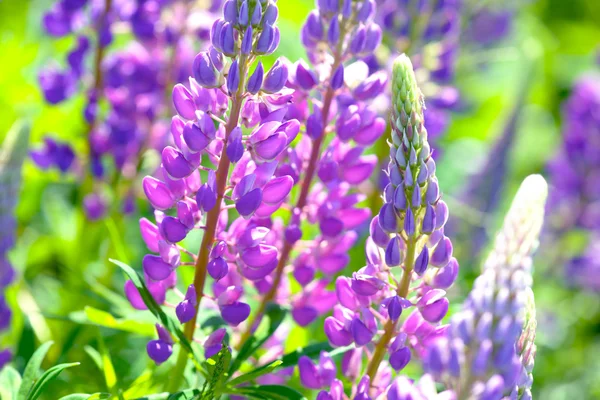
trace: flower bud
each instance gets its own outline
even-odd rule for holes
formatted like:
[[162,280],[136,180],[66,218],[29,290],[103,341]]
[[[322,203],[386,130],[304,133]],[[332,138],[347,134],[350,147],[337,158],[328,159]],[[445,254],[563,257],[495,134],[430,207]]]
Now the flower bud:
[[264,79],[263,84],[263,90],[268,93],[275,93],[281,90],[285,85],[287,81],[288,77],[288,73],[287,66],[278,59],[272,67],[267,73]]

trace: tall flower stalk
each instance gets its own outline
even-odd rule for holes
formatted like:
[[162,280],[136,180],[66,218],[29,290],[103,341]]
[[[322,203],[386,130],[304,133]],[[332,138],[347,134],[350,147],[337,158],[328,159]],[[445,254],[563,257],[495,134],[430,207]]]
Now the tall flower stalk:
[[[350,1],[336,1],[330,2],[317,2],[317,8],[310,13],[301,31],[302,41],[309,55],[310,65],[302,60],[294,64],[287,86],[295,90],[294,101],[287,116],[301,120],[305,134],[295,148],[288,150],[283,171],[290,171],[299,190],[296,200],[290,204],[291,217],[283,237],[283,246],[278,257],[278,263],[266,291],[259,300],[259,306],[238,342],[238,348],[245,342],[259,323],[269,303],[277,299],[277,295],[286,291],[282,284],[288,264],[294,263],[294,278],[307,289],[292,299],[293,317],[302,326],[309,324],[331,307],[333,295],[322,290],[333,274],[343,269],[349,260],[346,251],[357,238],[354,230],[369,218],[368,209],[355,208],[362,198],[351,187],[367,179],[375,167],[376,157],[361,155],[365,148],[373,143],[383,132],[385,123],[366,102],[382,92],[387,77],[381,72],[370,73],[364,62],[351,62],[357,58],[373,52],[381,41],[381,30],[373,21],[375,4],[372,0]],[[318,224],[321,234],[311,241],[301,241],[306,228],[301,220],[307,220],[312,224]],[[317,290],[325,296],[321,304],[313,303],[313,291]],[[317,281],[312,282],[319,270],[323,276]]]
[[[188,14],[202,12],[194,3],[181,0],[170,2],[141,2],[132,4],[111,0],[105,0],[98,4],[85,1],[58,0],[44,16],[43,24],[49,36],[60,37],[71,35],[76,38],[76,46],[67,56],[67,66],[63,69],[52,64],[40,71],[40,85],[46,101],[52,104],[58,104],[80,93],[85,95],[87,103],[83,111],[85,125],[83,129],[87,151],[77,158],[69,143],[67,153],[56,151],[55,140],[46,137],[44,145],[32,152],[32,158],[43,169],[57,165],[62,172],[73,172],[82,180],[85,193],[83,205],[89,220],[96,220],[104,217],[119,208],[126,213],[132,212],[135,207],[136,190],[134,185],[143,169],[148,169],[146,153],[163,149],[167,139],[168,125],[164,119],[171,115],[170,94],[173,85],[186,77],[196,51],[196,37],[205,37],[209,27],[206,22],[192,25]],[[127,46],[116,51],[111,45],[115,38],[127,40]],[[214,20],[208,12],[196,19],[201,21]]]
[[[392,77],[392,129],[389,164],[386,171],[391,181],[383,192],[384,203],[379,214],[372,220],[366,249],[368,265],[348,277],[341,276],[336,281],[336,292],[339,304],[335,306],[333,315],[325,320],[324,329],[330,343],[337,347],[354,344],[356,348],[346,352],[342,364],[342,373],[355,382],[353,392],[375,397],[384,394],[389,388],[392,369],[400,371],[410,362],[412,351],[421,354],[428,342],[444,330],[439,324],[448,310],[448,301],[445,297],[445,290],[451,286],[458,273],[458,264],[452,256],[452,245],[449,238],[445,237],[443,228],[448,218],[448,208],[441,198],[424,121],[424,98],[418,86],[412,64],[407,56],[401,55],[394,62]],[[300,375],[303,382],[311,382],[314,375],[306,364],[300,364]],[[402,320],[401,316],[411,310],[410,315]],[[332,384],[330,380],[319,387]]]
[[[12,312],[8,305],[5,295],[7,287],[14,281],[16,272],[8,259],[8,253],[16,242],[16,231],[17,225],[14,213],[19,195],[21,184],[21,170],[23,161],[27,153],[27,146],[29,138],[29,127],[18,121],[13,126],[5,138],[0,149],[0,280],[0,333],[10,328]],[[12,349],[0,349],[0,369],[12,359]]]
[[532,254],[536,247],[544,216],[544,208],[547,195],[547,184],[540,175],[532,175],[523,182],[507,215],[502,229],[496,238],[493,249],[486,261],[482,273],[476,280],[473,288],[461,312],[453,316],[446,334],[432,343],[424,358],[424,369],[455,392],[457,399],[502,399],[514,392],[514,398],[526,398],[531,382],[521,379],[524,369],[531,370],[534,323],[531,316]]
[[[557,252],[555,260],[556,265],[566,265],[565,276],[570,283],[595,291],[600,290],[600,281],[596,278],[600,269],[595,253],[598,247],[598,238],[600,234],[600,192],[596,189],[600,170],[600,159],[597,155],[600,144],[600,83],[597,73],[591,73],[581,77],[576,83],[570,96],[563,107],[563,141],[556,156],[548,163],[548,170],[551,184],[553,188],[549,201],[550,223],[546,243],[553,241],[559,242],[571,231],[587,232],[588,240],[587,249],[571,258],[565,256],[566,252]],[[560,243],[552,247],[560,249],[564,247]]]
[[[251,2],[231,0],[224,3],[223,17],[215,21],[211,33],[212,47],[196,56],[193,65],[193,78],[189,78],[189,88],[179,83],[173,90],[173,104],[179,114],[172,119],[171,130],[175,146],[166,146],[162,152],[162,163],[156,177],[145,177],[143,187],[148,199],[155,209],[156,225],[144,218],[140,220],[141,232],[149,249],[159,255],[146,255],[143,260],[143,268],[151,291],[160,304],[164,302],[166,290],[175,287],[177,267],[186,266],[194,267],[194,279],[175,311],[179,320],[185,324],[184,333],[189,340],[195,339],[199,310],[207,297],[213,302],[209,308],[217,307],[224,321],[234,328],[247,319],[250,313],[250,306],[241,299],[244,292],[243,279],[258,280],[272,272],[277,261],[276,237],[268,224],[252,219],[256,215],[266,218],[277,210],[292,189],[292,180],[288,175],[276,173],[281,155],[299,133],[299,122],[293,118],[284,120],[292,94],[290,90],[282,90],[288,78],[288,67],[279,59],[265,75],[259,56],[273,53],[279,44],[279,30],[276,25],[278,10],[274,2]],[[159,330],[159,339],[148,343],[148,354],[158,363],[165,362],[173,350],[168,337]],[[179,244],[192,230],[200,230],[204,233],[196,255]],[[170,388],[175,389],[180,385],[188,355],[181,349]],[[205,353],[209,358],[215,345],[219,349],[226,330],[220,328],[205,339]],[[136,289],[129,281],[124,289],[134,307],[144,308]],[[209,275],[213,281],[213,296],[209,295],[206,286]],[[237,219],[228,225],[230,210],[236,210]],[[201,161],[206,157],[214,167]]]

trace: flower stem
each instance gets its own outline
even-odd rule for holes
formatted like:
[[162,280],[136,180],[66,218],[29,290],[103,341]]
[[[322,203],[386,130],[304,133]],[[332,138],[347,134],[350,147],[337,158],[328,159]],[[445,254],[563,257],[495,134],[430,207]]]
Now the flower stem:
[[[215,207],[207,213],[206,226],[195,265],[194,285],[196,290],[197,299],[193,318],[185,324],[184,331],[185,337],[192,342],[196,326],[197,317],[204,291],[204,286],[206,281],[207,267],[209,256],[215,237],[216,230],[227,185],[230,165],[231,164],[226,152],[227,146],[225,145],[222,150],[216,173],[216,185],[217,201]],[[238,126],[242,107],[244,99],[243,94],[243,89],[245,85],[245,79],[248,67],[246,58],[243,55],[240,59],[240,83],[235,94],[233,94],[231,111],[225,129],[225,137],[224,142],[227,143],[230,133]],[[172,374],[172,378],[168,384],[169,391],[174,391],[179,388],[185,367],[187,363],[188,355],[181,347],[176,365]]]
[[[381,362],[383,359],[389,343],[393,338],[396,328],[397,321],[395,322],[388,320],[385,326],[383,335],[377,343],[373,355],[370,360],[368,365],[366,374],[370,377],[371,383],[372,385]],[[407,243],[407,247],[406,256],[404,264],[404,270],[400,284],[397,290],[397,295],[403,298],[407,297],[409,291],[411,279],[416,253],[417,241],[414,237],[410,237]]]

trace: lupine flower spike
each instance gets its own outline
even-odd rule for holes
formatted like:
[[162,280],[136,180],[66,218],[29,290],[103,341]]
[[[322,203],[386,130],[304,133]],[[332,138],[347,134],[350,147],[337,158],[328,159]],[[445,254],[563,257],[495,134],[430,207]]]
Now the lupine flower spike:
[[[5,295],[7,286],[15,280],[15,272],[8,259],[8,252],[15,245],[16,224],[14,209],[18,201],[21,184],[21,169],[23,161],[27,153],[27,148],[29,137],[29,127],[22,123],[17,122],[8,133],[0,149],[0,333],[10,328],[12,312],[8,305]],[[11,349],[0,349],[0,369],[11,360],[12,354]]]
[[[327,287],[333,276],[344,268],[350,260],[347,250],[359,239],[356,230],[370,218],[369,210],[358,205],[364,198],[355,188],[370,177],[376,166],[377,158],[373,155],[363,155],[364,150],[381,136],[385,128],[385,122],[368,103],[384,91],[387,76],[383,71],[371,72],[364,62],[355,60],[373,52],[381,41],[381,30],[373,20],[376,9],[374,0],[317,1],[317,8],[310,12],[301,32],[302,42],[308,53],[308,62],[300,60],[291,67],[286,86],[294,90],[293,102],[285,118],[298,118],[305,133],[294,148],[287,149],[277,174],[290,176],[293,184],[298,186],[297,197],[285,207],[291,210],[290,220],[279,236],[282,245],[274,272],[256,284],[261,295],[260,304],[237,343],[238,348],[249,337],[257,326],[270,302],[291,303],[293,319],[301,326],[306,326],[330,310],[335,301],[335,295]],[[291,275],[304,289],[289,300],[289,275]],[[310,223],[321,233],[309,238],[304,236]],[[264,213],[256,213],[255,222],[264,224]]]
[[[339,304],[335,306],[333,315],[325,320],[324,329],[330,343],[336,347],[354,344],[357,348],[346,353],[342,362],[342,371],[345,376],[360,379],[356,390],[373,397],[395,391],[398,384],[404,387],[404,382],[395,381],[389,386],[392,370],[400,371],[409,363],[413,354],[421,354],[429,341],[442,333],[443,327],[438,326],[449,308],[445,292],[453,283],[458,273],[458,263],[452,256],[452,243],[444,234],[444,226],[448,218],[448,208],[442,200],[424,124],[424,98],[418,86],[411,62],[407,56],[401,55],[394,62],[392,80],[392,130],[389,162],[386,172],[391,181],[383,192],[384,203],[378,215],[372,221],[366,247],[368,265],[353,274],[352,278],[340,276],[335,283]],[[363,370],[363,360],[369,361]]]
[[[265,75],[258,57],[273,53],[279,44],[279,30],[276,24],[277,8],[274,2],[251,2],[230,0],[225,2],[223,18],[216,20],[211,31],[211,48],[196,55],[188,85],[178,84],[173,89],[173,103],[178,115],[172,118],[171,131],[174,145],[165,147],[162,152],[162,163],[156,175],[143,178],[143,190],[155,210],[156,225],[145,218],[140,220],[141,233],[151,253],[145,256],[142,263],[149,288],[159,303],[164,302],[166,291],[175,286],[177,270],[180,265],[195,266],[195,276],[174,312],[180,322],[185,324],[184,332],[189,341],[194,337],[199,308],[210,296],[211,307],[218,309],[223,320],[233,328],[245,321],[250,313],[250,307],[244,298],[243,278],[258,282],[272,272],[277,262],[278,237],[265,220],[278,209],[292,188],[292,179],[286,173],[276,173],[280,157],[299,132],[299,121],[285,117],[292,96],[291,91],[282,90],[287,80],[288,66],[279,59]],[[160,338],[148,346],[148,353],[159,364],[171,354],[171,342]],[[219,351],[226,330],[220,328],[203,340],[207,356]],[[197,254],[188,251],[181,243],[193,230],[203,230],[203,237]],[[181,350],[172,387],[177,386],[187,359],[185,352]],[[133,306],[143,308],[135,289],[129,281],[124,288]],[[212,296],[208,295],[207,282],[212,279]],[[229,210],[236,219],[228,224]]]
[[446,334],[438,338],[427,350],[424,360],[424,369],[438,381],[446,383],[447,388],[453,390],[458,399],[474,398],[481,399],[527,398],[531,384],[528,380],[535,349],[532,343],[536,324],[532,318],[532,298],[530,290],[532,282],[532,254],[536,247],[544,216],[544,207],[547,194],[547,184],[540,175],[531,175],[523,182],[505,219],[503,227],[496,238],[494,247],[485,264],[483,272],[476,280],[473,288],[461,312],[453,316]]

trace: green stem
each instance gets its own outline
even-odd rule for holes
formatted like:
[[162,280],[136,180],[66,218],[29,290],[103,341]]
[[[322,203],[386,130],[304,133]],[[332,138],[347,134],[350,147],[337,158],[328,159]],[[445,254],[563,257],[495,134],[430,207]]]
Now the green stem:
[[[207,215],[204,233],[195,265],[194,285],[196,290],[197,298],[194,316],[184,327],[184,334],[188,340],[192,341],[196,326],[197,317],[203,295],[207,272],[207,266],[209,259],[209,254],[214,241],[222,204],[227,184],[227,179],[229,174],[230,162],[226,152],[227,145],[224,145],[221,154],[216,174],[216,186],[217,200],[216,205]],[[229,135],[239,123],[240,115],[244,99],[243,95],[248,66],[246,56],[241,56],[239,60],[241,78],[237,92],[233,94],[231,111],[225,129],[225,135],[224,144],[228,142]],[[183,378],[183,374],[188,358],[188,353],[181,348],[177,362],[167,386],[168,391],[173,392],[179,389]]]
[[[385,326],[383,335],[377,343],[372,357],[371,358],[367,367],[367,374],[370,378],[372,383],[374,382],[379,366],[385,355],[388,346],[393,337],[396,330],[397,321],[393,322],[389,319]],[[397,295],[403,298],[407,297],[410,286],[411,279],[416,253],[417,241],[414,236],[408,239],[407,246],[406,255],[404,263],[404,270],[400,284],[397,289]]]

